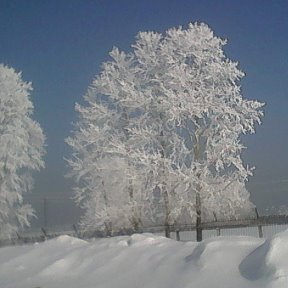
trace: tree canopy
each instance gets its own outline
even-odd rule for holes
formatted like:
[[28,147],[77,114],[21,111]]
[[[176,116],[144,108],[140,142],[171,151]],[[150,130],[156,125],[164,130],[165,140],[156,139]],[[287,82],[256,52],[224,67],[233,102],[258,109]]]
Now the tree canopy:
[[33,209],[29,204],[25,204],[23,200],[23,193],[28,192],[32,186],[32,177],[31,172],[39,169],[44,166],[43,158],[44,152],[44,136],[40,125],[35,121],[31,119],[33,111],[33,104],[29,98],[32,88],[31,83],[23,82],[21,73],[17,73],[13,68],[0,64],[0,165],[0,234],[11,236],[20,227],[29,226],[29,219],[33,214]]
[[[86,106],[75,106],[80,115],[74,134],[67,141],[73,150],[73,155],[69,162],[78,185],[76,189],[76,199],[86,207],[86,215],[93,223],[101,223],[89,211],[94,208],[99,214],[102,210],[115,212],[120,207],[133,207],[131,216],[139,225],[143,224],[144,218],[148,217],[153,221],[160,221],[167,227],[165,235],[169,236],[169,226],[179,222],[185,214],[200,227],[203,220],[213,217],[236,217],[253,206],[249,199],[249,194],[245,187],[245,183],[252,174],[252,169],[244,165],[241,154],[244,147],[240,140],[241,135],[255,132],[255,124],[261,122],[263,103],[243,98],[239,82],[244,75],[236,63],[227,58],[223,50],[226,41],[215,36],[213,32],[205,23],[190,23],[187,29],[181,27],[168,29],[165,33],[149,32],[139,32],[130,52],[126,53],[115,48],[110,52],[111,60],[103,63],[102,70],[92,83],[85,96]],[[127,184],[107,189],[113,181],[123,181]],[[112,201],[107,198],[108,193],[111,199],[122,199],[111,206]],[[98,199],[91,207],[92,199]],[[123,175],[116,170],[122,171],[126,171]],[[135,209],[139,212],[135,218]]]

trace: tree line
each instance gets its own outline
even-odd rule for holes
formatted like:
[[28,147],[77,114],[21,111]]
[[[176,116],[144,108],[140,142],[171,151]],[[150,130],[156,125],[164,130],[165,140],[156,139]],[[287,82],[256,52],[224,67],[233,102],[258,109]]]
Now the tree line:
[[[85,105],[75,104],[78,119],[72,134],[66,140],[72,151],[68,164],[70,168],[70,176],[75,179],[74,197],[77,204],[85,210],[80,222],[82,229],[104,231],[108,236],[120,230],[131,229],[139,232],[145,221],[165,224],[165,236],[170,237],[169,227],[180,221],[184,216],[196,224],[197,240],[201,241],[202,235],[201,223],[217,214],[217,218],[237,217],[249,212],[252,206],[245,184],[249,176],[252,176],[252,169],[244,164],[241,155],[244,147],[240,140],[241,135],[255,133],[255,123],[261,124],[263,103],[243,98],[239,82],[245,74],[238,69],[238,64],[228,59],[223,50],[226,40],[216,37],[211,29],[204,23],[192,23],[186,28],[172,28],[163,33],[151,32],[140,32],[128,53],[114,47],[110,53],[110,60],[103,63],[101,72],[95,78],[84,96]],[[8,115],[6,109],[18,109],[11,98],[17,98],[9,90],[12,82],[17,80],[13,85],[25,91],[26,101],[32,105],[27,98],[31,87],[13,69],[2,65],[0,72],[0,109]],[[30,140],[28,154],[37,162],[31,166],[27,158],[18,168],[18,145],[13,148],[13,169],[9,172],[16,175],[28,170],[41,168],[42,162],[44,137],[38,123],[34,141]],[[21,194],[29,189],[13,182],[9,188],[3,185],[7,170],[6,154],[10,154],[1,145],[2,153],[0,160],[6,168],[0,168],[0,199],[7,210],[15,211],[14,207],[21,204]],[[7,122],[11,122],[13,127],[9,135],[14,138],[13,131],[18,129],[5,115],[0,123],[1,130],[0,139],[5,138]],[[28,107],[24,116],[30,116],[32,107]],[[34,130],[29,127],[23,127],[26,134]],[[13,198],[9,192],[15,189],[17,197]],[[29,213],[21,213],[27,222]],[[37,153],[29,148],[37,145]],[[21,142],[28,143],[26,138],[21,138]],[[4,224],[0,223],[0,232]]]

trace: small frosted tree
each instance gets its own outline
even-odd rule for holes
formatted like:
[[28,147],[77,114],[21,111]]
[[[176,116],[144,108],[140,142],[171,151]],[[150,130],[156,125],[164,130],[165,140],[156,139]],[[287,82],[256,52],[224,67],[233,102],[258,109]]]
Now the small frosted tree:
[[121,230],[130,229],[138,230],[141,225],[141,195],[139,185],[139,180],[140,176],[135,174],[135,167],[133,167],[128,156],[129,149],[126,143],[129,136],[126,129],[129,121],[128,111],[124,110],[120,103],[113,102],[109,99],[101,99],[102,94],[99,95],[98,83],[99,79],[94,81],[85,96],[88,106],[84,107],[77,104],[76,109],[79,114],[79,120],[76,125],[73,137],[69,137],[66,141],[73,150],[72,158],[68,161],[71,168],[71,175],[75,177],[77,184],[75,188],[75,200],[78,205],[84,209],[84,214],[80,221],[80,225],[83,229],[92,231],[95,230],[105,231],[106,235],[110,235]]
[[44,166],[42,158],[44,151],[44,136],[41,128],[38,123],[31,119],[33,111],[33,105],[29,97],[32,88],[31,84],[23,81],[20,73],[16,73],[14,69],[1,64],[0,67],[0,166],[0,235],[11,236],[21,227],[29,226],[29,219],[33,214],[33,209],[29,204],[25,204],[23,200],[23,194],[30,190],[33,182],[31,172],[39,169]]

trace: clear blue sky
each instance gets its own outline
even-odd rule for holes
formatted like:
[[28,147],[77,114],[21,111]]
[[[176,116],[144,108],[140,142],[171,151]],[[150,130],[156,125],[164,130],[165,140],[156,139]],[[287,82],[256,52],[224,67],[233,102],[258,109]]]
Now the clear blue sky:
[[58,197],[66,197],[71,194],[71,182],[63,177],[67,170],[63,158],[69,150],[63,142],[72,129],[71,121],[75,121],[74,105],[76,101],[82,103],[82,97],[93,78],[99,71],[101,63],[108,59],[108,53],[114,45],[127,52],[137,32],[151,30],[162,32],[173,26],[185,26],[190,22],[205,22],[215,31],[216,35],[229,39],[225,50],[228,57],[240,63],[240,67],[247,75],[242,83],[244,97],[266,102],[264,124],[258,127],[255,135],[243,137],[248,148],[244,155],[246,163],[256,166],[255,175],[248,184],[254,203],[261,209],[273,205],[288,205],[288,82],[288,0],[241,0],[237,1],[211,0],[147,0],[143,1],[107,0],[51,0],[47,1],[27,0],[0,0],[0,62],[8,65],[23,73],[23,78],[27,81],[32,81],[34,89],[32,99],[35,106],[35,119],[41,124],[47,137],[46,169],[35,176],[36,183],[34,194]]

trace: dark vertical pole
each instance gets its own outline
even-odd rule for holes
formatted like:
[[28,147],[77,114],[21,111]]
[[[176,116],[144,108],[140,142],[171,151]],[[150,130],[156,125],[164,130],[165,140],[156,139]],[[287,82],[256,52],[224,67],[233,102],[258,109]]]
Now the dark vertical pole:
[[171,235],[170,226],[166,221],[165,224],[165,237],[167,238],[171,238]]
[[176,230],[176,240],[179,241],[180,241],[180,231],[178,230]]
[[47,231],[46,232],[45,228],[41,228],[41,230],[44,236],[44,241],[47,240],[48,236]]
[[202,241],[202,237],[201,216],[201,204],[200,195],[197,191],[196,196],[196,238],[197,242],[201,242]]
[[[219,236],[221,235],[221,231],[219,227],[217,227],[216,230],[216,235]],[[217,221],[217,216],[214,210],[213,214],[215,222],[217,223],[218,219]]]
[[[202,207],[201,198],[202,188],[200,182],[201,174],[200,170],[196,175],[199,181],[199,182],[196,186],[196,214],[196,238],[197,242],[203,241],[202,240],[202,219]],[[199,127],[195,130],[195,143],[193,146],[194,160],[196,163],[200,161],[201,155],[200,146],[200,142],[201,134],[204,132],[199,128],[200,126],[200,120],[196,115],[195,121],[195,125]]]
[[43,218],[44,216],[43,223],[45,225],[43,225],[46,229],[47,225],[47,199],[45,196],[43,199]]
[[76,237],[79,238],[80,238],[80,236],[76,225],[74,224],[73,223],[73,228],[75,232]]
[[263,238],[263,234],[262,225],[258,225],[258,230],[259,238]]
[[258,230],[259,238],[263,238],[263,232],[262,225],[260,223],[259,218],[259,214],[257,208],[255,208],[255,212],[258,226]]

